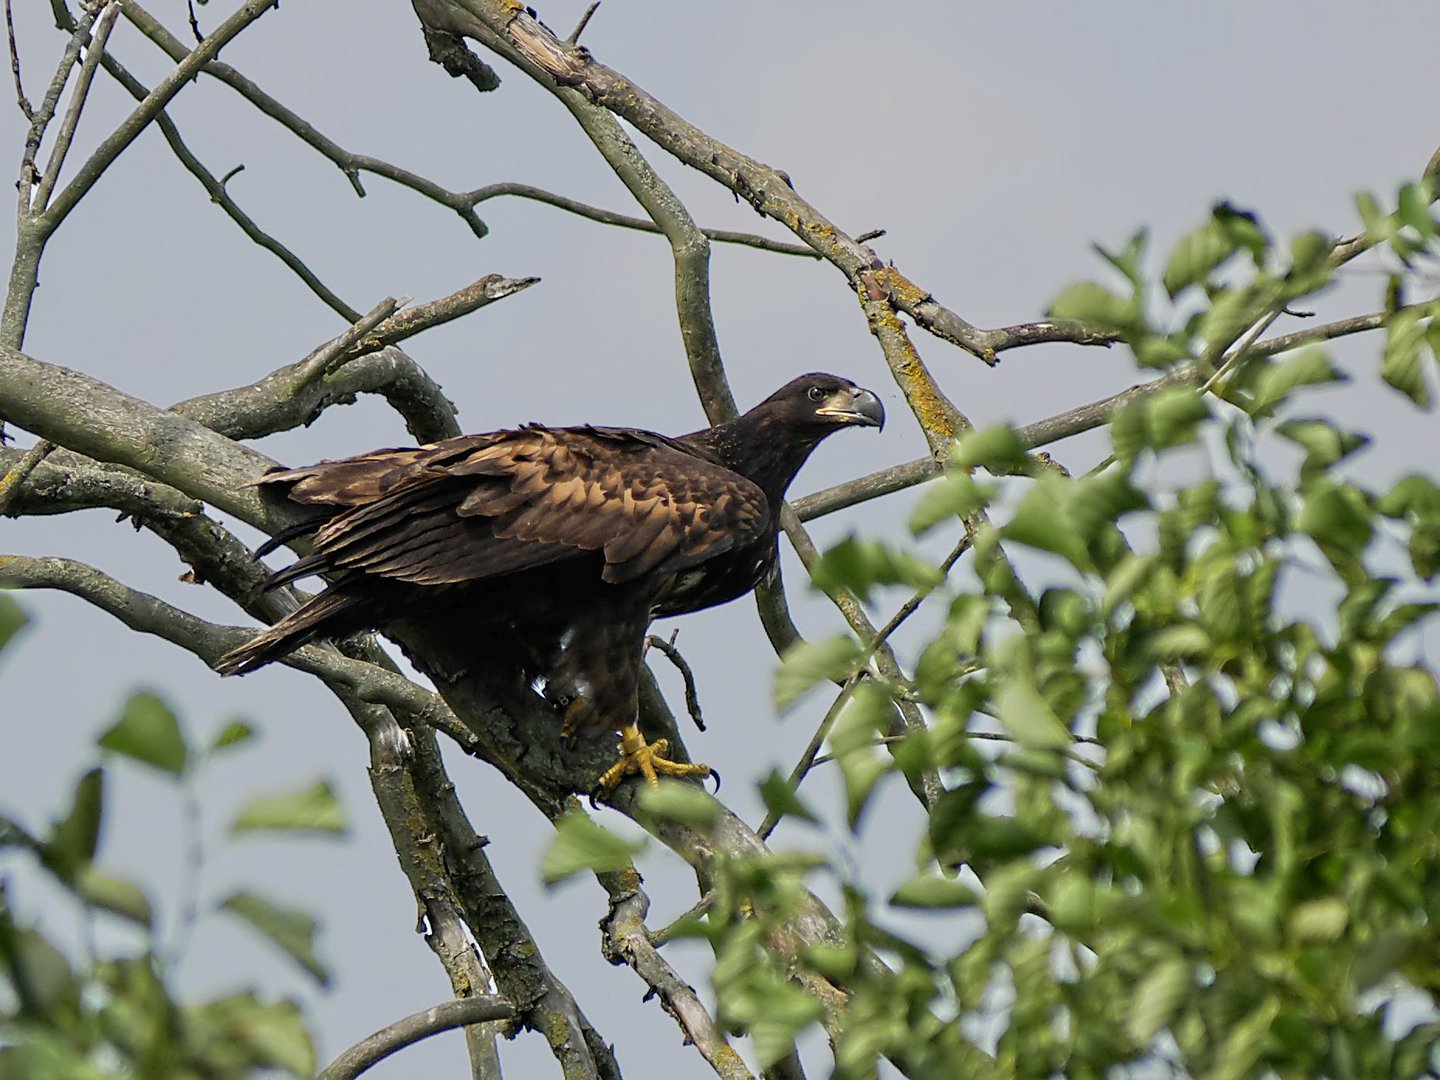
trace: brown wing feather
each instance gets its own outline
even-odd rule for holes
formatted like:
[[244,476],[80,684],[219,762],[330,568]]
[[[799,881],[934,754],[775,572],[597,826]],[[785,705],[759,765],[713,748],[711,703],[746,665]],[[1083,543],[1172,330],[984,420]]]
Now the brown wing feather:
[[[422,585],[456,584],[542,566],[586,552],[604,552],[606,581],[625,582],[653,570],[677,571],[755,539],[765,530],[770,508],[754,483],[669,439],[647,432],[611,428],[529,429],[458,438],[424,447],[383,451],[266,475],[260,484],[280,489],[293,502],[348,508],[315,532],[315,553],[302,561],[304,571],[361,573]],[[300,565],[276,576],[291,579]]]

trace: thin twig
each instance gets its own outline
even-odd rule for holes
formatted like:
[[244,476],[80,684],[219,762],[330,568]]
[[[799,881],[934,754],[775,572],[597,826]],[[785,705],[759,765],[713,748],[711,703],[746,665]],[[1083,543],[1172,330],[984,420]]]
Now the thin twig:
[[107,41],[119,11],[117,0],[109,0],[103,8],[86,45],[75,87],[52,148],[44,175],[40,178],[32,204],[32,212],[43,213],[55,188],[66,157],[69,151],[99,63],[104,55]]
[[[505,194],[537,201],[604,224],[653,233],[662,231],[651,220],[607,211],[527,184],[496,183],[465,192],[449,190],[423,176],[384,160],[346,150],[230,65],[212,60],[202,71],[229,86],[263,114],[276,121],[337,166],[360,196],[365,195],[359,177],[364,171],[402,185],[456,212],[480,239],[488,235],[488,227],[475,213],[475,206]],[[190,51],[147,11],[128,0],[123,11],[127,19],[174,60],[181,59]],[[753,247],[765,251],[813,258],[818,256],[810,247],[779,241],[752,233],[706,228],[703,233],[713,241]],[[450,57],[449,51],[437,59],[432,50],[432,58],[443,63]]]
[[485,995],[450,1000],[404,1018],[368,1036],[345,1051],[319,1073],[316,1080],[352,1080],[385,1058],[432,1035],[477,1023],[514,1018],[517,1012],[514,1004],[499,996]]
[[601,0],[594,0],[588,6],[575,27],[566,40],[570,45],[575,45],[600,5]]
[[[660,235],[663,230],[649,219],[627,215],[597,207],[531,185],[515,182],[498,182],[457,196],[473,206],[500,196],[510,196],[539,202],[603,224]],[[755,233],[701,227],[702,234],[714,242],[746,246],[770,252],[814,259],[821,258],[814,250],[806,246],[776,240]]]
[[[788,782],[792,790],[797,789],[812,768],[818,754],[841,711],[852,695],[856,686],[869,674],[863,667],[846,679],[814,732],[808,745],[791,771]],[[755,832],[761,840],[767,840],[779,823],[781,814],[770,810]]]
[[190,52],[151,91],[129,116],[98,146],[65,187],[58,192],[41,217],[48,232],[53,232],[98,180],[102,174],[220,49],[277,4],[278,0],[243,0],[237,10],[216,29],[205,41]]
[[4,10],[11,67],[18,105],[27,121],[34,121],[34,111],[24,91],[21,70],[17,39],[13,19],[12,0],[4,0]]
[[24,454],[16,465],[0,477],[0,517],[4,516],[26,481],[41,462],[56,448],[56,444],[46,439],[40,439]]
[[38,179],[35,162],[48,125],[53,118],[71,70],[78,61],[83,45],[89,41],[91,29],[100,12],[99,7],[82,11],[81,18],[66,28],[71,33],[41,104],[33,110],[23,152],[19,186],[22,202],[22,218],[30,214],[31,188]]
[[[655,648],[667,657],[680,673],[683,679],[685,700],[687,711],[698,729],[702,732],[706,730],[698,697],[698,692],[693,670],[673,642],[678,634],[678,628],[668,641],[653,634],[647,636],[646,644]],[[1,511],[4,504],[0,504]]]
[[680,161],[708,175],[767,216],[781,222],[842,272],[861,298],[875,290],[891,309],[910,315],[919,325],[992,365],[1001,350],[1051,341],[1109,345],[1116,335],[1076,323],[1049,320],[998,330],[980,330],[943,306],[825,218],[817,209],[797,194],[787,175],[746,155],[700,131],[629,78],[597,61],[588,51],[561,41],[525,9],[499,0],[430,0],[415,5],[423,23],[443,29],[459,29],[506,56],[547,87],[578,88],[592,101],[616,113]]

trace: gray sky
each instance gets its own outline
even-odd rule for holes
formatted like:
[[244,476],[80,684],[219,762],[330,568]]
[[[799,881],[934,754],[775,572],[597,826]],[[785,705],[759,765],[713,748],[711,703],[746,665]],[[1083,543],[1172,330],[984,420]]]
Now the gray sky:
[[[591,50],[708,132],[788,172],[801,193],[851,234],[884,227],[875,250],[970,321],[990,327],[1036,318],[1066,283],[1101,272],[1090,243],[1116,246],[1145,224],[1162,252],[1222,197],[1259,210],[1278,235],[1311,227],[1355,231],[1354,190],[1393,195],[1440,143],[1434,84],[1434,6],[1416,1],[1157,4],[606,2],[584,35]],[[22,750],[0,757],[0,808],[39,824],[58,812],[122,697],[135,686],[160,687],[200,741],[238,714],[262,728],[261,742],[214,769],[202,795],[213,850],[204,895],[219,898],[242,882],[324,913],[323,951],[336,972],[336,990],[317,995],[225,918],[203,922],[182,972],[186,991],[213,994],[245,981],[308,998],[326,1060],[357,1037],[449,994],[442,970],[414,933],[415,908],[367,790],[364,739],[313,680],[279,668],[223,684],[189,654],[131,633],[70,597],[22,596],[37,625],[2,661],[4,743]],[[410,351],[447,389],[471,432],[527,421],[633,424],[680,432],[701,424],[674,321],[669,247],[659,238],[605,228],[537,204],[499,200],[478,208],[492,235],[478,242],[454,214],[372,176],[360,201],[337,170],[214,82],[185,90],[171,112],[193,149],[217,175],[244,163],[229,192],[356,309],[388,295],[433,299],[490,272],[541,276],[542,285],[412,342]],[[151,129],[114,166],[49,248],[25,350],[161,404],[252,380],[340,331],[340,321],[216,209]],[[503,87],[482,98],[429,63],[409,4],[376,0],[286,2],[225,51],[224,57],[348,149],[387,158],[458,190],[510,179],[633,213],[634,206],[563,108],[521,74],[502,66]],[[921,454],[924,449],[839,272],[814,262],[717,245],[713,273],[717,325],[738,399],[747,406],[796,373],[826,368],[878,389],[894,419],[882,436],[849,432],[826,443],[796,484],[797,494]],[[488,767],[452,754],[452,775],[503,879],[559,973],[635,1079],[704,1069],[636,977],[598,957],[599,889],[583,882],[546,894],[535,869],[550,826]],[[772,658],[748,601],[684,620],[679,643],[695,668],[711,731],[690,738],[691,751],[723,772],[729,804],[756,821],[751,781],[794,762],[825,705],[812,698],[778,724],[770,704]],[[918,330],[913,337],[946,392],[978,424],[1036,420],[1138,381],[1128,353],[1057,346],[1011,353],[996,371]],[[97,513],[80,518],[0,520],[0,550],[75,556],[211,619],[240,621],[228,601],[175,580],[183,567],[161,543]],[[355,829],[344,843],[219,844],[220,827],[253,792],[293,788],[320,774],[340,786]],[[152,778],[122,766],[112,787],[107,862],[170,895],[178,808]],[[1377,480],[1408,470],[1417,446],[1436,444],[1433,423],[1371,379],[1380,343],[1349,341],[1335,353],[1367,386],[1346,396],[1348,424],[1380,436],[1358,468]],[[370,401],[261,445],[292,465],[406,441],[402,425]],[[651,154],[702,224],[784,234],[707,179]],[[16,9],[28,93],[38,98],[62,42],[37,2]],[[462,1075],[462,1040],[447,1034],[374,1070],[374,1076]],[[693,902],[693,883],[654,856],[646,868],[658,926]],[[911,502],[901,495],[816,526],[822,543],[854,528],[893,531]],[[86,150],[129,110],[131,100],[102,74],[80,132]],[[1378,309],[1383,278],[1356,267],[1321,312]],[[151,83],[169,64],[121,20],[111,50]],[[542,1041],[527,1035],[501,1049],[511,1076],[552,1074]],[[917,813],[899,793],[885,799],[866,836],[914,828]],[[909,874],[906,853],[868,843],[865,869],[883,881]],[[1095,464],[1108,442],[1095,435],[1050,448],[1072,469]],[[800,603],[801,629],[823,636],[843,626],[823,603]],[[18,166],[23,126],[14,106],[0,110],[0,144]],[[568,0],[538,10],[563,35],[586,5]],[[183,4],[151,5],[181,35]],[[198,11],[207,30],[231,8],[215,0]],[[44,895],[27,878],[21,903]]]

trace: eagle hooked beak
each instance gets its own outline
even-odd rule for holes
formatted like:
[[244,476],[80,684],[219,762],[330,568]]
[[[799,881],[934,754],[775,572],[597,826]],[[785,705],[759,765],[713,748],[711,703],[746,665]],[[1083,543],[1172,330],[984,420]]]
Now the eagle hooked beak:
[[872,391],[858,387],[839,391],[829,397],[823,406],[815,411],[818,416],[832,417],[845,423],[883,428],[885,417],[884,407],[879,398]]

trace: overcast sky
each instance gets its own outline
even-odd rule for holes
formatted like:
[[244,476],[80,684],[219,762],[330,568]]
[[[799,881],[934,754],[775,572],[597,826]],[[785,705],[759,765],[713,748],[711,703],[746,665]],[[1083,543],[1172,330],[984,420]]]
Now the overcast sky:
[[[1355,231],[1354,191],[1393,193],[1439,145],[1433,3],[1207,2],[1203,4],[729,2],[607,0],[584,34],[590,50],[708,132],[788,172],[799,192],[852,234],[884,227],[875,250],[970,321],[991,327],[1036,318],[1066,283],[1101,272],[1090,244],[1118,245],[1143,224],[1162,252],[1222,197],[1259,210],[1273,231]],[[1,723],[0,807],[40,826],[59,811],[126,693],[155,686],[177,705],[197,742],[240,714],[264,737],[208,776],[202,799],[212,847],[204,895],[219,898],[242,882],[324,913],[323,951],[338,976],[335,990],[319,995],[223,917],[202,923],[182,973],[186,992],[213,994],[245,982],[307,998],[326,1059],[365,1033],[449,995],[442,970],[415,934],[415,906],[368,793],[365,742],[340,708],[309,678],[280,668],[223,683],[190,655],[129,632],[73,598],[24,595],[37,624],[0,662]],[[469,432],[528,421],[633,424],[677,433],[701,425],[673,314],[668,245],[512,199],[479,207],[492,232],[479,242],[453,213],[372,176],[360,201],[337,170],[216,83],[200,82],[171,109],[188,143],[217,176],[243,163],[230,194],[358,310],[387,296],[440,297],[487,273],[542,277],[542,284],[408,345],[456,402]],[[213,206],[152,128],[112,168],[49,248],[25,350],[161,404],[252,380],[339,332],[342,322]],[[633,213],[634,205],[558,102],[509,67],[498,92],[481,97],[428,62],[413,12],[399,0],[290,0],[245,33],[223,56],[348,149],[385,158],[459,190],[510,179]],[[847,432],[824,444],[795,486],[796,494],[920,455],[924,449],[841,275],[815,262],[717,245],[713,269],[716,325],[742,407],[797,373],[821,367],[880,391],[894,420],[884,433]],[[545,950],[632,1078],[699,1074],[704,1066],[629,969],[609,968],[597,950],[604,895],[590,882],[544,892],[535,869],[550,826],[488,767],[452,754],[452,775],[502,877]],[[751,780],[794,763],[826,703],[813,699],[779,723],[770,704],[771,657],[750,602],[685,619],[679,643],[695,668],[711,731],[688,739],[693,753],[725,774],[727,802],[753,822],[759,818]],[[995,371],[917,330],[914,340],[947,393],[977,424],[1033,421],[1138,381],[1128,353],[1057,346],[1011,353]],[[176,580],[183,567],[160,542],[96,512],[80,518],[0,520],[0,551],[72,555],[214,620],[242,621],[227,600]],[[178,808],[164,787],[136,769],[116,769],[106,860],[169,898],[175,881]],[[354,826],[345,842],[221,845],[220,828],[252,793],[297,787],[322,774],[337,783]],[[1436,447],[1433,422],[1373,380],[1379,342],[1348,341],[1335,354],[1365,385],[1344,397],[1348,425],[1381,436],[1358,466],[1377,481],[1411,468],[1417,446]],[[332,411],[311,428],[264,441],[264,451],[292,465],[405,442],[403,425],[374,402]],[[703,224],[784,234],[720,188],[653,151],[651,158]],[[28,93],[38,99],[63,41],[36,2],[15,9]],[[452,1033],[391,1060],[373,1076],[463,1075],[463,1042]],[[658,926],[693,902],[693,883],[658,856],[646,862]],[[910,499],[899,495],[816,526],[822,543],[855,528],[893,531]],[[80,132],[87,150],[131,107],[130,99],[102,74]],[[1356,267],[1324,309],[1356,313],[1378,309],[1383,278]],[[170,64],[121,20],[111,50],[152,84]],[[529,1034],[501,1049],[511,1077],[554,1074],[544,1043]],[[1050,448],[1071,469],[1093,466],[1109,445],[1101,434]],[[908,876],[907,854],[872,843],[865,866],[880,880]],[[14,106],[0,110],[0,145],[18,167],[23,121]],[[914,829],[917,811],[897,793],[870,826]],[[807,634],[837,633],[842,623],[813,601],[798,612]],[[586,5],[568,0],[538,11],[563,37]],[[184,37],[184,4],[158,0],[150,8]],[[208,30],[233,8],[214,0],[197,11]],[[21,905],[43,896],[27,878]]]

